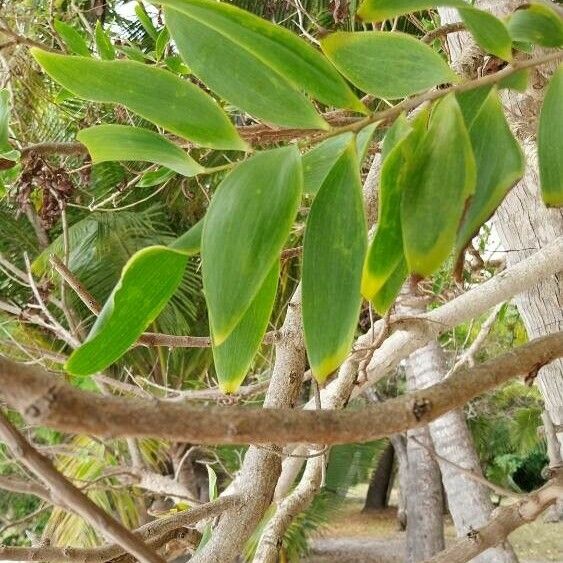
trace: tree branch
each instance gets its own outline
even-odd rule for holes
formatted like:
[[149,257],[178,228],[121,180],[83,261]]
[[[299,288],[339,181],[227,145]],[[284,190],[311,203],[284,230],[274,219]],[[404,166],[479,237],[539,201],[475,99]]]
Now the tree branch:
[[101,437],[134,437],[149,436],[194,443],[271,443],[284,444],[297,442],[330,444],[369,441],[424,425],[452,409],[516,376],[533,373],[554,359],[563,356],[563,331],[534,340],[503,355],[473,368],[460,370],[445,381],[428,388],[358,411],[310,410],[295,410],[284,408],[249,409],[242,407],[200,408],[176,404],[102,396],[75,388],[37,367],[18,364],[0,358],[0,393],[11,407],[19,411],[29,424],[45,426],[72,433],[80,432]]
[[0,437],[10,450],[14,457],[39,477],[47,486],[53,499],[60,499],[58,503],[74,511],[105,536],[106,535],[112,539],[126,550],[137,557],[140,561],[150,563],[164,563],[164,560],[150,549],[130,531],[124,527],[83,494],[76,487],[54,468],[50,461],[35,450],[0,411]]

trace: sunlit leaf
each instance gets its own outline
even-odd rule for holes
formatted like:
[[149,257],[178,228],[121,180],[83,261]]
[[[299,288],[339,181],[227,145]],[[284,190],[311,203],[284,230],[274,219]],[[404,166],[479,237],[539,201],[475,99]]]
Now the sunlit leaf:
[[279,261],[276,260],[274,265],[257,294],[240,321],[222,344],[213,347],[213,355],[219,386],[224,393],[234,393],[242,383],[253,360],[260,346],[267,328],[275,300],[279,273]]
[[102,59],[108,60],[112,60],[116,58],[116,54],[115,49],[109,37],[106,33],[105,33],[99,19],[96,23],[95,32],[95,37],[96,45],[98,53]]
[[439,84],[455,81],[457,77],[442,58],[428,46],[407,34],[369,31],[371,32],[338,32],[330,34],[321,41],[322,49],[335,65],[351,82],[364,91],[383,98],[399,98],[423,91]]
[[322,382],[341,364],[350,350],[357,323],[361,299],[360,290],[361,276],[367,240],[359,167],[356,154],[355,143],[351,141],[346,150],[334,165],[315,198],[308,217],[304,241],[303,268],[303,290],[302,303],[305,340],[310,364],[315,378]]
[[326,124],[302,92],[307,93],[325,104],[365,111],[364,107],[334,68],[319,52],[288,30],[231,5],[211,0],[164,0],[166,23],[181,54],[194,73],[214,91],[234,105],[264,120],[284,126],[304,128],[326,128]]
[[88,148],[93,163],[108,161],[144,161],[162,165],[185,176],[195,176],[205,170],[182,149],[161,135],[147,129],[122,125],[107,124],[92,127],[79,132],[77,139]]
[[34,57],[50,76],[65,88],[77,96],[92,101],[122,104],[143,117],[176,134],[205,146],[221,149],[245,150],[247,146],[238,135],[234,127],[213,99],[196,86],[175,76],[167,71],[132,61],[101,61],[84,57],[59,55],[34,48],[30,50]]
[[522,152],[508,125],[499,99],[497,90],[493,89],[490,93],[469,127],[469,132],[477,169],[477,176],[475,192],[468,205],[458,232],[455,252],[460,253],[486,220],[487,221],[512,187],[522,175],[524,171],[524,161]]
[[90,57],[90,50],[83,36],[72,26],[60,20],[54,20],[54,28],[59,35],[70,52],[79,55]]
[[510,17],[508,23],[508,29],[513,40],[521,42],[529,42],[548,47],[559,47],[563,46],[563,18],[560,17],[555,10],[546,5],[535,3],[534,4],[526,5],[515,11]]
[[458,226],[462,217],[467,199],[474,193],[476,178],[475,161],[468,132],[461,111],[454,95],[450,94],[441,100],[433,109],[428,131],[419,144],[408,171],[401,209],[401,218],[404,250],[410,272],[424,276],[429,276],[437,270],[448,256],[454,246]]
[[563,207],[563,156],[562,152],[563,142],[563,65],[560,65],[551,80],[546,92],[540,116],[538,135],[538,153],[540,182],[543,199],[547,206],[554,207]]
[[150,323],[154,321],[181,283],[188,257],[186,253],[162,246],[152,246],[137,252],[127,263],[123,269],[120,279],[104,306],[84,343],[72,353],[65,366],[68,372],[75,375],[90,375],[106,368],[121,357],[134,343]]
[[285,243],[299,206],[302,190],[301,158],[295,145],[258,153],[239,165],[224,179],[213,197],[205,218],[202,240],[202,265],[204,290],[208,306],[211,331],[216,347],[221,344],[239,322],[264,282]]

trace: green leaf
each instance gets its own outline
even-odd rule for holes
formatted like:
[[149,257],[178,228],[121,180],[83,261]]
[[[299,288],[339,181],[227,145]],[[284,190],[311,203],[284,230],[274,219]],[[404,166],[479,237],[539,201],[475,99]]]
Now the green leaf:
[[170,36],[168,29],[165,26],[160,32],[157,39],[155,49],[156,60],[160,60],[161,59],[167,46],[169,42]]
[[534,3],[517,9],[510,17],[508,24],[508,28],[511,36],[514,41],[523,42],[531,42],[546,47],[559,47],[563,46],[563,20],[556,12],[548,6]]
[[371,300],[373,307],[380,316],[384,316],[394,303],[408,275],[408,270],[405,258],[401,255],[401,259],[389,277]]
[[200,252],[201,248],[201,242],[204,223],[204,219],[201,219],[187,231],[169,245],[172,248],[183,252],[191,256]]
[[136,185],[137,187],[142,188],[153,187],[161,184],[175,176],[175,172],[165,167],[161,167],[156,170],[147,172],[145,172],[139,181]]
[[348,108],[364,112],[365,108],[338,73],[319,52],[288,30],[231,5],[210,0],[163,0],[167,25],[180,53],[195,74],[214,91],[234,105],[262,119],[284,126],[303,128],[327,128],[326,124],[302,92],[309,94],[325,104]]
[[112,60],[116,58],[116,54],[115,49],[109,37],[105,32],[99,20],[97,20],[95,28],[95,37],[96,45],[98,53],[102,59],[107,60]]
[[77,139],[87,147],[94,164],[107,161],[144,161],[159,164],[185,176],[195,176],[205,170],[182,149],[161,135],[147,129],[122,125],[106,124],[82,130],[77,134]]
[[335,164],[315,198],[308,217],[304,240],[302,287],[303,294],[302,298],[304,333],[309,360],[314,377],[321,383],[338,367],[349,353],[357,324],[361,301],[360,288],[362,269],[367,242],[367,237],[358,164],[354,142],[350,142],[346,150]]
[[468,205],[457,235],[456,251],[458,255],[475,235],[484,222],[488,220],[513,186],[522,177],[524,170],[524,160],[522,152],[508,125],[499,99],[497,90],[493,88],[468,128],[477,168],[477,176],[475,192]]
[[412,149],[412,144],[408,138],[412,130],[405,116],[401,114],[387,134],[384,141],[380,179],[377,230],[367,252],[362,279],[362,293],[365,298],[371,301],[380,290],[397,267],[398,263],[403,259],[403,246],[401,228],[401,217],[400,212],[404,186],[404,176],[406,172],[409,154]]
[[448,256],[456,240],[457,229],[463,214],[467,199],[474,192],[476,179],[475,161],[468,132],[462,114],[454,94],[449,94],[434,107],[427,133],[419,144],[408,172],[401,208],[402,229],[404,250],[410,272],[424,276],[429,276],[437,270]]
[[511,89],[520,92],[524,92],[528,89],[531,72],[530,69],[523,69],[514,73],[513,73],[499,81],[498,84],[499,89]]
[[563,65],[559,65],[548,86],[544,99],[539,121],[538,138],[538,151],[540,183],[544,202],[548,207],[563,207],[563,160],[562,156],[563,138]]
[[124,267],[119,281],[107,301],[84,343],[72,353],[65,367],[70,374],[82,376],[94,374],[106,368],[121,357],[136,341],[149,324],[155,320],[181,283],[188,257],[185,253],[162,246],[151,246],[135,253]]
[[121,104],[156,124],[178,135],[204,146],[219,149],[247,150],[247,145],[239,136],[231,122],[211,97],[194,85],[173,75],[167,71],[132,61],[100,61],[90,58],[60,55],[33,48],[31,52],[37,61],[53,79],[75,95],[91,101]]
[[144,6],[141,2],[137,2],[135,6],[135,13],[139,21],[149,36],[156,42],[158,36],[158,32],[155,27],[153,23],[151,18],[147,12]]
[[278,258],[292,226],[300,201],[302,190],[301,158],[295,145],[261,152],[237,166],[221,183],[206,213],[202,239],[202,266],[204,290],[207,301],[212,335],[216,346],[221,344],[239,322],[263,284],[274,263]]
[[70,52],[81,56],[90,57],[90,50],[85,40],[79,32],[72,26],[60,20],[54,20],[54,28],[63,41]]
[[372,32],[335,32],[321,40],[321,47],[333,63],[351,82],[364,91],[383,98],[396,99],[426,90],[441,83],[456,81],[457,77],[440,56],[428,46],[406,34],[370,31]]
[[484,50],[506,60],[511,60],[512,56],[511,47],[511,39],[507,29],[503,22],[489,13],[472,7],[462,0],[364,0],[358,12],[359,17],[367,21],[379,21],[396,17],[411,12],[431,9],[437,6],[446,6],[457,7],[461,18],[467,28],[471,32],[479,46]]
[[[10,105],[10,95],[9,91],[5,89],[0,89],[0,164],[2,169],[11,168],[12,166],[11,162],[15,163],[19,159],[20,153],[13,148],[9,140]],[[1,161],[11,161],[2,163]]]
[[255,356],[260,347],[269,322],[275,300],[279,273],[279,261],[276,260],[275,264],[252,302],[240,321],[222,344],[213,347],[213,355],[219,386],[224,393],[234,393],[240,387]]
[[[317,193],[335,163],[346,149],[353,136],[353,133],[344,133],[337,136],[331,137],[320,143],[303,155],[304,192],[308,194],[313,195]],[[356,143],[359,160],[360,162],[364,159],[377,124],[373,124],[364,128],[357,134]]]

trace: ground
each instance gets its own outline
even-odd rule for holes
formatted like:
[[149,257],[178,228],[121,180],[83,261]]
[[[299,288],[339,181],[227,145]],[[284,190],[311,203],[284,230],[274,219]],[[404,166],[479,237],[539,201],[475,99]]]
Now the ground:
[[[369,513],[362,513],[363,500],[349,498],[327,526],[323,528],[311,542],[312,548],[308,563],[338,562],[363,563],[401,563],[404,559],[404,549],[405,533],[398,530],[395,514],[395,509],[391,508],[381,512]],[[545,522],[541,519],[515,531],[509,538],[519,558],[521,563],[538,563],[563,562],[563,523],[554,524]],[[449,541],[455,540],[455,531],[449,518],[447,518],[446,536]]]

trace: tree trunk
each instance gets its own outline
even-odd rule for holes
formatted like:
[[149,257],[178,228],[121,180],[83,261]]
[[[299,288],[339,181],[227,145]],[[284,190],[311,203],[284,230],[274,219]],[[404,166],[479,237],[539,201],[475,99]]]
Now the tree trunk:
[[[545,65],[531,73],[530,86],[525,94],[504,91],[503,98],[508,118],[515,133],[523,145],[527,166],[524,178],[507,196],[494,217],[494,225],[498,233],[502,246],[507,252],[507,262],[509,266],[515,264],[563,233],[563,209],[546,209],[539,194],[536,140],[537,121],[544,89],[555,67]],[[516,296],[515,301],[530,339],[563,330],[563,274],[559,274]],[[540,370],[537,381],[551,419],[556,427],[563,428],[563,361],[558,359]],[[466,58],[466,53],[471,51],[472,39],[466,32],[449,35],[448,42],[453,64],[458,63]],[[514,0],[495,1],[489,0],[478,0],[475,5],[501,16],[513,11],[521,2]],[[442,7],[439,11],[443,24],[459,21],[457,10]],[[563,430],[558,432],[559,447],[563,450]],[[467,74],[477,69],[459,64]]]
[[388,493],[392,478],[394,457],[394,450],[393,445],[389,443],[378,458],[376,467],[374,468],[368,489],[364,506],[363,511],[377,510],[381,510],[387,507],[388,501]]
[[398,481],[399,496],[398,501],[397,518],[400,531],[406,530],[407,522],[407,494],[408,472],[408,461],[406,445],[406,437],[401,434],[396,434],[389,437],[394,448],[394,452],[397,464],[397,471],[396,478]]

